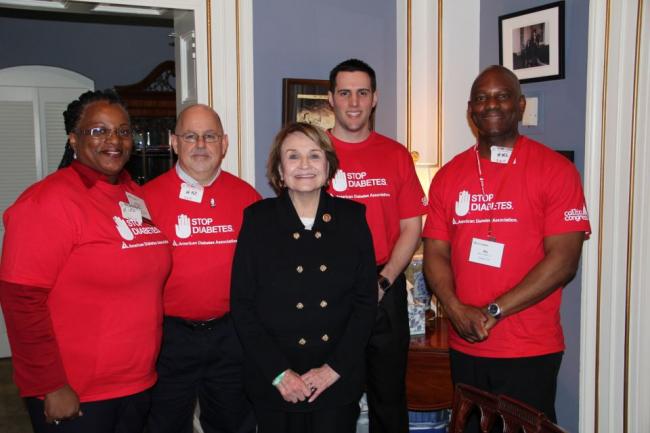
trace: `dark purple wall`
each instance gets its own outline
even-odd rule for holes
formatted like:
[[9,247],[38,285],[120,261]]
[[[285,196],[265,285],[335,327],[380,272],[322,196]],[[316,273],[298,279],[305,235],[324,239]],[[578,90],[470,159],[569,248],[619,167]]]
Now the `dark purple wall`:
[[273,195],[265,176],[265,166],[272,139],[281,127],[282,78],[300,78],[327,79],[330,70],[341,61],[351,57],[357,57],[369,63],[376,71],[380,97],[375,122],[377,131],[394,138],[396,133],[396,5],[394,0],[331,0],[325,1],[303,0],[255,0],[253,4],[254,34],[256,174],[256,187],[261,194],[267,196]]

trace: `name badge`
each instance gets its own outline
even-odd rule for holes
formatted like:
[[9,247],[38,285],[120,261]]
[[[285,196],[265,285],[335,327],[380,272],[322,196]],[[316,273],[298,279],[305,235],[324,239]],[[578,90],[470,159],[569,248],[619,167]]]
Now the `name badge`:
[[181,186],[179,197],[181,199],[198,203],[201,203],[204,190],[203,186],[197,185],[190,185],[186,183],[182,183]]
[[152,220],[151,216],[145,203],[143,199],[129,192],[126,192],[126,196],[128,200],[130,205],[135,207],[139,209],[141,213],[141,218],[143,217],[149,220]]
[[142,214],[141,210],[137,207],[127,203],[120,201],[119,203],[121,210],[123,218],[129,220],[136,221],[140,224],[142,224]]
[[513,148],[496,146],[491,146],[491,162],[503,164],[507,164],[508,163],[513,150]]
[[503,256],[504,244],[492,241],[477,238],[473,238],[469,258],[470,262],[481,264],[497,268],[500,268]]

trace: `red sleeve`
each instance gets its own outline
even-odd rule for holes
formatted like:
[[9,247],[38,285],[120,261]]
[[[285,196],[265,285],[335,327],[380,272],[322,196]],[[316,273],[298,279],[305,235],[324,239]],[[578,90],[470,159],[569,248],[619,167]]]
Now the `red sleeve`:
[[399,214],[399,219],[405,219],[423,215],[427,212],[427,202],[425,194],[416,173],[414,164],[411,155],[405,150],[400,153],[401,157],[401,170],[403,178],[398,198]]
[[591,232],[589,219],[579,173],[573,164],[562,161],[564,164],[557,164],[542,177],[546,180],[543,187],[544,197],[544,236],[548,236],[572,232],[584,231],[587,237]]
[[47,300],[50,289],[11,283],[4,281],[0,281],[0,298],[13,358],[14,378],[22,397],[33,396],[40,396],[57,389],[66,384],[67,380],[51,321]]
[[429,192],[429,201],[426,221],[422,233],[422,237],[445,241],[449,241],[450,237],[448,227],[448,222],[445,213],[443,195],[442,180],[445,170],[440,170],[432,180]]

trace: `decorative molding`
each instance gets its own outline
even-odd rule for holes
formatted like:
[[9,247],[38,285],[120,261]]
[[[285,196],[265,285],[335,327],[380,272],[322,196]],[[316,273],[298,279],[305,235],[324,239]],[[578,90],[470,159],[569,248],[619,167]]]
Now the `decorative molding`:
[[647,40],[648,18],[648,4],[643,0],[591,0],[590,7],[585,172],[585,188],[588,204],[592,211],[592,227],[597,230],[585,247],[583,270],[581,353],[580,431],[611,432],[649,431],[650,415],[647,409],[650,405],[650,375],[645,367],[650,359],[650,343],[646,337],[650,319],[645,312],[650,306],[647,288],[650,283],[648,272],[650,233],[644,222],[650,218],[649,184],[650,154],[645,146],[638,146],[650,139],[649,124],[650,77],[647,72],[650,50]]

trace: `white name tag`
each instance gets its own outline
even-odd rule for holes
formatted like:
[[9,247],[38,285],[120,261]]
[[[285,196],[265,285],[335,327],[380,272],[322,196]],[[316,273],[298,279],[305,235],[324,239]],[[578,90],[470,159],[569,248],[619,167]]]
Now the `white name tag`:
[[504,244],[487,240],[477,238],[473,238],[469,258],[470,262],[481,264],[498,268],[500,268],[502,260],[504,248]]
[[513,148],[496,146],[491,146],[491,162],[503,164],[507,164],[508,163],[513,150]]
[[139,209],[141,213],[141,216],[149,220],[152,220],[151,216],[145,203],[143,199],[131,193],[127,192],[126,191],[126,195],[130,205],[135,207]]
[[140,209],[130,204],[120,201],[119,203],[121,210],[123,218],[129,220],[136,221],[140,224],[142,224],[142,214]]
[[190,185],[186,183],[182,183],[179,196],[180,199],[186,200],[198,203],[201,203],[204,190],[203,186],[197,185]]

